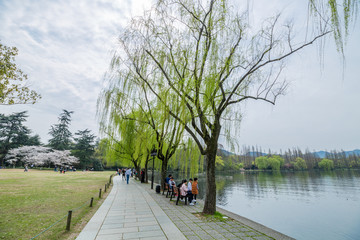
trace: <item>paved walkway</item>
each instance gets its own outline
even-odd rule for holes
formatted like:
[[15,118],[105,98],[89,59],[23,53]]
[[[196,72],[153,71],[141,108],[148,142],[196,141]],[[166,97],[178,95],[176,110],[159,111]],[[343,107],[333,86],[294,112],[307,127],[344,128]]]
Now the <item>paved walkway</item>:
[[178,229],[165,213],[148,193],[141,188],[140,184],[131,178],[129,185],[118,176],[113,178],[113,187],[107,198],[76,239],[81,240],[89,240],[94,239],[101,240],[110,239],[114,240],[119,239],[170,239],[186,239],[182,232]]
[[150,189],[150,184],[141,184],[137,181],[130,179],[129,185],[118,176],[113,179],[114,184],[110,193],[102,205],[80,234],[77,239],[82,240],[88,240],[95,239],[99,240],[112,239],[187,239],[193,240],[204,239],[255,239],[259,240],[282,239],[293,239],[285,235],[252,221],[232,213],[219,208],[216,210],[229,217],[224,219],[209,217],[203,217],[198,213],[202,211],[203,205],[200,200],[195,206],[184,205],[182,202],[175,206],[175,201],[171,201],[162,194],[158,194],[153,190]]

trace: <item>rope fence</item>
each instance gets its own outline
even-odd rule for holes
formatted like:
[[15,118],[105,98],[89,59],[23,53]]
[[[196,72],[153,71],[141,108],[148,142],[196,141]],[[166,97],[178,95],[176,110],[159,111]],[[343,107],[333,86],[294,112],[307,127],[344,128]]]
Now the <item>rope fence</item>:
[[[72,210],[69,210],[67,214],[62,217],[54,223],[47,228],[42,231],[38,234],[30,239],[31,240],[36,238],[40,236],[47,231],[53,227],[65,218],[68,217],[67,221],[66,230],[69,231],[70,229],[72,213],[84,207],[89,204],[89,200],[85,202],[85,203],[78,207]],[[105,191],[106,193],[106,188],[109,188],[112,180],[112,177],[116,174],[111,174],[113,175],[110,175],[109,183],[105,184]],[[90,203],[89,207],[92,207],[94,198],[92,197],[90,201]],[[99,199],[101,199],[101,193],[102,189],[100,189],[99,192]]]

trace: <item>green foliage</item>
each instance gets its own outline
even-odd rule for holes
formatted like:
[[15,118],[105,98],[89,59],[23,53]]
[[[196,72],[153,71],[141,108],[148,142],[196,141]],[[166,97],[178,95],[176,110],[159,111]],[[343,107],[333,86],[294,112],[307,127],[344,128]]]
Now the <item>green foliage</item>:
[[26,145],[40,145],[40,140],[38,135],[32,136],[29,135],[31,131],[25,126],[23,124],[28,116],[26,115],[26,111],[22,112],[15,113],[8,115],[0,114],[0,158],[2,161],[1,165],[5,164],[3,163],[4,157],[10,149],[15,148]]
[[217,168],[221,168],[218,170],[222,170],[220,169],[224,166],[224,162],[221,156],[216,156],[216,162],[215,160],[216,166]]
[[360,2],[357,0],[333,0],[323,1],[309,0],[309,4],[312,15],[318,20],[325,19],[330,19],[331,23],[332,31],[337,48],[338,51],[342,54],[344,54],[344,48],[349,31],[350,23],[357,18],[357,14],[359,7]]
[[279,161],[275,158],[268,158],[268,164],[270,169],[275,170],[280,170],[280,165],[281,165],[280,161]]
[[259,169],[263,170],[267,169],[276,170],[280,170],[280,169],[284,164],[284,159],[281,157],[277,155],[272,155],[274,156],[265,156],[257,157],[255,160],[255,164]]
[[305,170],[307,169],[307,165],[304,159],[303,159],[299,157],[297,157],[295,162],[294,165],[294,169],[297,170]]
[[93,159],[92,164],[93,167],[95,171],[103,171],[104,169],[102,163],[99,159]]
[[41,97],[39,94],[34,91],[29,89],[26,85],[27,75],[22,72],[14,62],[15,61],[15,57],[18,53],[18,49],[15,47],[8,47],[0,43],[0,105],[24,104],[31,103],[33,104],[38,101]]
[[352,160],[350,163],[349,167],[352,168],[359,168],[360,166],[360,159],[356,159],[358,160]]
[[72,154],[80,160],[80,166],[81,168],[90,167],[92,164],[95,169],[94,162],[95,164],[97,169],[95,170],[102,170],[101,162],[100,165],[101,167],[97,166],[99,165],[99,161],[97,159],[95,162],[94,157],[95,149],[95,145],[94,141],[96,136],[92,134],[90,130],[86,129],[85,130],[76,132],[75,135],[79,137],[74,137],[75,143],[73,151],[72,149]]
[[111,166],[109,163],[109,166],[106,157],[107,147],[109,143],[109,140],[105,138],[98,141],[96,143],[95,151],[94,155],[95,159],[98,159],[101,163],[102,166],[106,167]]
[[325,170],[330,170],[334,169],[334,164],[333,160],[327,159],[325,158],[321,160],[318,164],[319,168]]
[[71,139],[72,135],[69,129],[69,126],[71,122],[71,114],[74,112],[72,111],[63,110],[63,113],[60,114],[59,119],[59,124],[55,124],[51,126],[49,133],[52,137],[53,138],[49,139],[49,143],[48,145],[53,148],[59,150],[70,150],[71,148]]
[[260,156],[262,157],[257,157],[255,160],[255,164],[258,168],[259,169],[263,170],[268,168],[269,164],[268,162],[268,158],[264,156]]
[[244,167],[244,163],[238,163],[237,166],[238,169],[243,169]]

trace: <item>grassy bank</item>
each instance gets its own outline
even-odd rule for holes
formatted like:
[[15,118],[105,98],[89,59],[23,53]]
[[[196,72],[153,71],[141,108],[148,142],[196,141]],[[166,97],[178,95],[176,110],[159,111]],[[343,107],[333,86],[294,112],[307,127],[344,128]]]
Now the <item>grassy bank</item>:
[[[98,196],[100,187],[104,191],[105,184],[108,183],[110,175],[114,172],[69,172],[62,174],[53,171],[33,170],[26,172],[20,169],[0,169],[0,239],[30,239],[57,222],[59,222],[35,239],[72,239],[96,210],[105,196],[100,200]],[[65,231],[67,215],[69,210],[73,210],[72,224],[70,232]],[[94,196],[94,201],[95,207],[89,208],[90,198]]]

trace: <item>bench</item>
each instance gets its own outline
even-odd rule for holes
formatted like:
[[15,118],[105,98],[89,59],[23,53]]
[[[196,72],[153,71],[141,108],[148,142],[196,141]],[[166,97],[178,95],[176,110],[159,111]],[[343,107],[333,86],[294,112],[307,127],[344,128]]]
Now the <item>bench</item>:
[[177,196],[176,203],[177,206],[179,201],[179,200],[185,198],[185,200],[184,204],[187,205],[187,202],[188,196],[181,196],[180,192],[180,188],[179,188],[175,186],[173,186],[173,190],[171,195],[170,197],[170,201],[173,199],[171,198]]
[[167,189],[166,197],[166,199],[171,191],[170,187],[168,183],[164,183],[163,194],[163,196],[165,192]]

